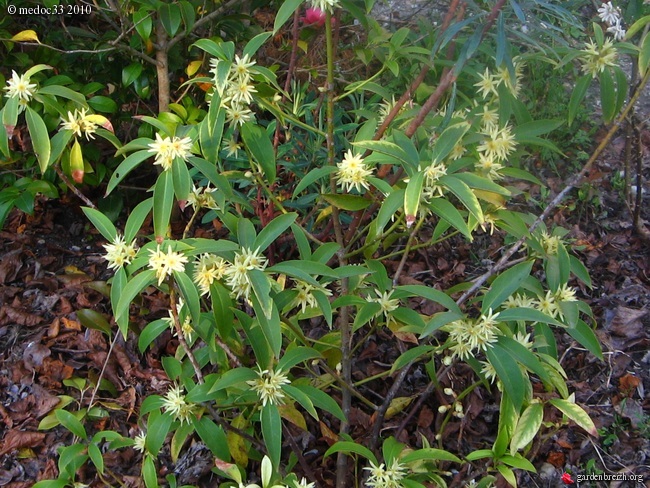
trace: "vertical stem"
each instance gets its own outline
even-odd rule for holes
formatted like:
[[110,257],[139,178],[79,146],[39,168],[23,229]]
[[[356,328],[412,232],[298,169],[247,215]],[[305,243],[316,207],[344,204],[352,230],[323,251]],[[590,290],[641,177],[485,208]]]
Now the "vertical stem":
[[156,22],[156,64],[158,88],[158,107],[159,113],[166,112],[169,110],[170,96],[170,86],[168,62],[168,55],[169,43],[167,34],[159,17]]
[[[325,26],[326,30],[327,74],[326,83],[326,141],[328,164],[333,166],[335,162],[334,124],[334,45],[332,23],[332,13],[327,9]],[[338,320],[341,336],[341,374],[344,382],[351,384],[351,332],[348,307],[342,307]],[[347,262],[345,255],[345,243],[340,221],[339,209],[333,206],[332,219],[337,243],[340,247],[338,254],[338,261],[341,266],[345,266]],[[336,488],[345,488],[349,486],[347,468],[347,455],[339,452],[337,460]],[[341,389],[343,414],[348,417],[351,405],[351,395],[348,389]],[[344,297],[348,293],[349,283],[347,278],[342,278],[341,283],[341,293]],[[342,421],[340,427],[340,434],[345,434],[350,430],[348,421]],[[336,185],[335,174],[330,175],[330,186],[332,193],[336,193]]]

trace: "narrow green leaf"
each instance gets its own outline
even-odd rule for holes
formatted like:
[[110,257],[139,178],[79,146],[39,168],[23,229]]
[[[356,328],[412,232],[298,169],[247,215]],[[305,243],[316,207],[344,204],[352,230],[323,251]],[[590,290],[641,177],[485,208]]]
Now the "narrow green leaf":
[[569,102],[568,111],[568,126],[571,126],[586,94],[588,88],[593,78],[589,75],[585,75],[576,82]]
[[108,321],[103,314],[91,309],[81,309],[76,312],[77,317],[83,326],[90,329],[98,330],[111,337],[111,327]]
[[261,428],[264,441],[268,451],[269,456],[275,471],[279,468],[282,451],[282,423],[280,414],[276,405],[268,402],[262,409],[260,417],[261,423]]
[[[242,51],[242,55],[249,55],[250,58],[254,57],[257,52],[262,45],[274,34],[270,32],[263,32],[258,34],[247,42]],[[277,22],[277,15],[276,17],[276,24]]]
[[174,199],[173,176],[171,171],[163,171],[158,177],[154,187],[153,204],[153,214],[154,230],[157,242],[161,242],[167,236]]
[[278,31],[294,13],[297,8],[302,4],[303,0],[285,0],[281,5],[277,12],[274,23],[273,33],[277,33]]
[[297,217],[297,213],[289,213],[278,216],[274,219],[263,228],[257,236],[253,245],[253,249],[263,251],[294,223]]
[[564,399],[559,399],[555,398],[549,400],[550,403],[564,413],[568,418],[572,420],[591,435],[598,438],[598,432],[592,420],[586,412],[577,404]]
[[185,32],[190,33],[195,25],[196,19],[196,13],[195,8],[193,4],[186,0],[179,1],[179,6],[181,10],[181,15],[183,22],[185,26]]
[[527,261],[522,263],[517,264],[498,276],[492,283],[489,290],[485,295],[482,302],[482,313],[487,314],[490,309],[494,311],[513,293],[519,288],[521,284],[530,274],[533,265],[533,261]]
[[116,315],[115,319],[124,337],[126,338],[128,329],[129,309],[131,303],[136,296],[147,287],[151,285],[155,280],[155,271],[153,270],[147,269],[135,276],[125,285],[116,307]]
[[153,458],[150,456],[145,456],[142,463],[142,477],[145,483],[145,488],[158,488],[157,473],[156,467]]
[[517,488],[517,484],[516,477],[513,471],[508,467],[502,464],[498,464],[497,469],[509,485],[515,488]]
[[565,324],[542,312],[535,309],[515,307],[517,308],[507,309],[499,312],[499,321],[517,321],[538,322],[564,327]]
[[361,196],[344,194],[321,194],[322,198],[332,205],[340,209],[350,211],[356,211],[366,209],[372,202],[372,201]]
[[434,198],[425,205],[437,215],[459,231],[471,242],[473,239],[472,235],[465,221],[460,213],[447,199],[441,198]]
[[331,396],[317,388],[310,385],[296,385],[296,387],[308,396],[316,407],[335,416],[342,421],[346,421],[346,418],[340,406]]
[[162,333],[169,329],[169,323],[161,319],[159,319],[148,323],[139,335],[138,340],[138,348],[140,353],[144,353],[149,345],[155,341]]
[[641,46],[638,60],[638,64],[639,76],[642,77],[644,76],[648,68],[650,61],[650,33],[647,33],[644,37]]
[[250,368],[239,367],[234,369],[226,371],[215,381],[209,392],[213,392],[229,388],[237,385],[241,385],[241,388],[247,388],[245,385],[247,381],[258,379],[258,374]]
[[127,243],[130,243],[136,236],[141,227],[144,220],[151,211],[153,206],[153,198],[148,198],[137,205],[130,213],[125,226],[124,234],[124,238]]
[[525,393],[527,390],[525,383],[527,380],[523,376],[516,361],[501,347],[497,343],[491,347],[487,347],[486,355],[489,361],[496,371],[498,376],[516,411],[520,410],[523,404]]
[[268,276],[263,272],[256,269],[248,270],[247,274],[256,297],[262,308],[264,315],[267,319],[271,318],[274,303],[271,297],[271,285]]
[[25,116],[34,151],[38,159],[41,172],[44,173],[47,169],[50,157],[50,153],[51,149],[50,140],[47,128],[43,120],[38,113],[34,111],[31,107],[26,106]]
[[293,367],[299,363],[321,357],[320,353],[314,349],[307,347],[297,347],[286,352],[278,362],[277,366],[277,370],[281,370],[286,373]]
[[504,464],[519,469],[523,469],[532,472],[536,472],[534,465],[529,461],[521,456],[520,453],[512,456],[508,455],[505,455],[500,458],[500,461]]
[[597,357],[602,360],[603,358],[600,342],[592,329],[582,320],[578,320],[576,326],[567,328],[566,331],[579,343],[586,348]]
[[353,143],[354,146],[366,150],[377,152],[394,158],[410,167],[410,158],[407,152],[398,145],[393,142],[383,140],[379,141],[370,140],[366,141],[357,141]]
[[87,439],[87,434],[85,429],[79,419],[74,415],[66,410],[62,409],[58,409],[54,412],[56,417],[62,425],[76,436],[82,439]]
[[406,219],[406,223],[407,227],[411,227],[416,219],[417,213],[419,208],[424,180],[424,171],[419,171],[410,178],[404,194],[404,208]]
[[112,191],[128,174],[131,171],[146,159],[153,156],[153,154],[147,150],[140,150],[130,155],[122,161],[112,175],[107,186],[106,195],[110,194]]
[[446,175],[438,179],[440,183],[448,188],[460,201],[474,217],[479,222],[483,222],[484,218],[481,206],[476,196],[466,183],[454,175]]
[[293,193],[293,198],[295,198],[299,193],[305,189],[310,185],[315,182],[337,171],[337,168],[334,166],[323,166],[325,167],[314,168],[306,175],[300,180]]
[[230,453],[228,448],[227,437],[222,427],[217,425],[207,416],[204,416],[199,419],[193,418],[192,420],[195,430],[202,440],[217,458],[227,462],[231,459]]
[[88,207],[82,207],[82,210],[86,216],[102,235],[105,238],[110,242],[115,241],[117,234],[117,230],[111,221],[101,212],[95,209]]
[[77,92],[67,87],[59,85],[51,85],[47,86],[43,86],[38,89],[38,94],[53,95],[51,96],[59,97],[74,101],[77,104],[81,106],[86,106],[86,100],[84,96]]
[[252,157],[260,166],[268,184],[272,185],[275,181],[276,177],[276,167],[275,154],[272,143],[263,128],[255,124],[249,122],[242,125],[241,130],[241,136],[246,148],[250,153]]
[[155,456],[159,454],[171,427],[171,425],[174,419],[170,413],[163,413],[163,414],[151,412],[149,416],[145,444],[147,451],[151,453]]
[[97,112],[108,113],[116,113],[118,108],[116,102],[112,99],[108,97],[104,96],[95,95],[87,100],[88,105]]
[[524,411],[519,418],[517,425],[514,431],[510,445],[510,452],[514,455],[518,450],[522,449],[530,443],[536,436],[541,426],[543,418],[543,405],[540,403],[531,403]]
[[461,459],[449,452],[441,449],[431,448],[422,448],[414,451],[400,458],[400,462],[407,464],[412,462],[424,460],[441,461],[447,461],[461,463]]
[[600,97],[604,121],[607,123],[611,122],[616,114],[616,96],[613,79],[609,70],[606,69],[601,72],[599,77],[600,85]]
[[319,418],[312,401],[309,396],[299,389],[293,386],[289,385],[283,385],[282,388],[285,393],[290,397],[298,402],[314,419],[318,420]]
[[201,314],[199,293],[195,284],[188,274],[184,272],[179,272],[173,271],[174,278],[179,287],[179,289],[184,300],[185,304],[189,308],[192,319],[192,323],[198,326],[200,319],[200,312]]
[[102,474],[104,473],[104,463],[103,456],[97,444],[93,443],[88,443],[88,454],[91,460],[95,466],[98,472]]
[[267,318],[266,314],[258,300],[256,294],[251,297],[254,309],[262,331],[270,347],[273,354],[276,358],[279,357],[282,344],[282,338],[281,323],[278,310],[274,301],[267,298],[271,304],[270,315]]
[[432,165],[442,161],[448,155],[467,132],[470,126],[468,123],[463,122],[461,123],[455,124],[448,127],[444,130],[436,140],[435,144],[432,151]]
[[347,454],[357,454],[362,456],[370,461],[375,465],[378,465],[378,462],[374,454],[367,448],[361,445],[354,442],[346,441],[338,441],[328,449],[324,455],[325,458],[335,453],[343,452]]

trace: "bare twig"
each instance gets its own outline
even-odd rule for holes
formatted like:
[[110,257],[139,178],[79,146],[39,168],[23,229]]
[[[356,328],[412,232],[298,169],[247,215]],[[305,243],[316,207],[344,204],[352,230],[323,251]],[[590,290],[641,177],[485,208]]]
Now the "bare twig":
[[55,165],[54,168],[58,175],[67,187],[90,208],[97,209],[96,205],[90,200],[70,181],[68,177],[64,174],[59,165]]

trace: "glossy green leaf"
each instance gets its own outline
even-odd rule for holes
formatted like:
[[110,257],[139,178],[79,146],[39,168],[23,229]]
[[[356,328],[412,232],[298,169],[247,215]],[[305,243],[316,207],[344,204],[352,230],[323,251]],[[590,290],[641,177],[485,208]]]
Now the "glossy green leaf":
[[252,248],[261,252],[267,249],[271,243],[272,243],[295,222],[297,215],[296,213],[288,213],[279,216],[274,219],[263,228],[259,233],[256,238]]
[[592,79],[591,75],[585,75],[578,79],[575,85],[570,98],[568,109],[568,125],[571,126],[586,94],[588,88],[591,83]]
[[410,178],[404,194],[404,210],[406,218],[406,223],[407,227],[411,227],[415,221],[419,209],[424,180],[424,171],[419,171]]
[[241,130],[241,136],[246,148],[250,153],[252,157],[260,166],[268,184],[271,185],[276,181],[276,168],[275,153],[272,143],[263,128],[255,124],[249,122],[242,125]]
[[116,102],[112,99],[108,97],[104,96],[95,95],[87,100],[88,105],[92,108],[97,112],[108,113],[113,113],[117,112],[118,108]]
[[650,33],[646,33],[641,44],[641,46],[638,61],[638,66],[639,76],[642,77],[644,76],[647,70],[650,63]]
[[454,175],[446,175],[438,179],[440,183],[448,188],[460,201],[465,207],[474,217],[479,222],[483,222],[484,218],[481,206],[474,192],[470,189],[468,185]]
[[302,178],[300,180],[293,193],[293,199],[302,191],[315,182],[337,171],[337,168],[334,166],[322,166],[324,167],[314,168]]
[[66,410],[62,409],[57,409],[55,412],[55,416],[62,425],[76,436],[82,439],[87,439],[87,434],[85,429],[79,419],[74,415]]
[[111,327],[108,321],[103,314],[91,309],[81,309],[76,312],[77,317],[83,326],[90,329],[98,330],[111,337]]
[[463,234],[470,242],[474,239],[465,221],[459,211],[445,198],[434,198],[425,205],[437,215]]
[[132,301],[138,294],[153,283],[155,282],[155,270],[147,269],[135,276],[125,285],[116,307],[116,315],[115,319],[125,339],[128,331],[129,309]]
[[142,73],[143,69],[143,65],[138,62],[129,65],[122,70],[122,83],[124,87],[130,86]]
[[199,419],[192,418],[192,422],[197,433],[201,439],[216,457],[221,460],[228,462],[231,458],[228,446],[226,435],[222,427],[217,425],[207,416],[204,416]]
[[148,421],[146,438],[145,443],[148,452],[152,453],[153,455],[158,456],[168,434],[174,419],[170,413],[165,413],[161,414],[155,411],[150,413]]
[[136,31],[142,40],[148,40],[151,34],[153,26],[152,17],[152,13],[142,8],[133,13],[133,22],[135,26]]
[[500,457],[500,461],[504,464],[519,469],[523,469],[532,472],[537,472],[533,464],[519,454],[514,455],[505,455]]
[[40,168],[42,173],[46,172],[49,162],[51,148],[49,134],[46,126],[43,120],[38,113],[34,111],[31,107],[27,106],[25,112],[25,116],[34,152],[38,159]]
[[322,357],[320,353],[314,349],[308,347],[304,347],[296,347],[286,352],[278,362],[276,370],[281,370],[286,373],[293,367],[298,364],[309,360]]
[[145,456],[142,463],[142,470],[141,468],[142,476],[146,488],[158,488],[157,473],[156,467],[153,458],[150,456]]
[[489,361],[496,371],[498,377],[501,381],[516,411],[520,410],[524,400],[525,393],[527,390],[525,383],[529,380],[524,378],[520,369],[516,361],[501,347],[497,343],[492,346],[487,348],[486,355]]
[[267,403],[262,409],[260,417],[262,434],[265,444],[267,448],[269,457],[275,470],[278,469],[282,452],[282,422],[279,411],[276,405],[272,403]]
[[603,114],[603,118],[606,123],[611,122],[616,114],[616,96],[613,79],[609,70],[607,68],[601,72],[599,77],[600,87],[600,97]]
[[180,7],[176,4],[162,4],[158,9],[159,17],[167,34],[172,37],[176,35],[181,24],[182,19]]
[[432,152],[432,164],[438,163],[444,160],[467,132],[470,127],[470,125],[464,122],[456,124],[447,127],[436,140]]
[[153,154],[147,150],[140,150],[130,155],[124,159],[113,173],[106,188],[106,195],[110,194],[112,191],[128,174],[131,171],[146,159],[153,156]]
[[58,85],[50,85],[48,86],[43,86],[38,89],[38,94],[52,95],[53,96],[67,99],[72,101],[81,106],[86,106],[86,101],[85,97],[76,91],[64,86]]
[[543,405],[540,403],[531,403],[524,411],[519,418],[510,443],[510,452],[514,455],[518,450],[522,449],[530,443],[536,436],[541,426],[543,418]]
[[603,358],[600,342],[592,329],[582,320],[578,320],[576,326],[565,329],[574,339],[598,358],[602,360]]
[[443,306],[449,310],[457,313],[461,313],[460,309],[453,299],[445,293],[432,287],[423,285],[404,285],[396,287],[393,298],[402,298],[408,296],[418,296],[430,300]]
[[507,309],[499,312],[499,321],[517,321],[538,322],[564,327],[563,323],[544,313],[538,310],[530,308],[525,308],[515,307],[517,308]]
[[598,432],[592,420],[582,407],[568,400],[555,398],[549,400],[550,403],[564,413],[568,418],[572,420],[591,435],[598,438]]
[[104,461],[103,456],[98,446],[94,443],[90,443],[88,446],[88,454],[91,460],[99,473],[104,474]]
[[245,382],[257,379],[259,377],[257,373],[251,369],[242,367],[239,367],[225,372],[215,381],[209,392],[213,392],[229,388],[240,384],[242,388],[245,388]]
[[161,334],[170,328],[169,323],[161,319],[159,319],[148,323],[139,335],[138,340],[138,348],[140,353],[144,353],[149,345],[153,343]]
[[145,219],[152,209],[153,205],[153,198],[148,198],[137,205],[130,213],[125,225],[124,236],[125,242],[130,243],[137,235]]
[[[275,303],[268,295],[265,300],[267,303],[265,309],[260,303],[255,293],[251,298],[256,315],[263,333],[269,345],[274,356],[279,357],[282,344],[282,338],[281,323],[278,310]],[[262,274],[262,271],[253,270],[248,273],[256,272]],[[267,315],[269,307],[270,302],[270,313]],[[268,283],[268,279],[265,275],[264,277]],[[264,288],[263,284],[260,290]]]
[[329,395],[321,390],[310,385],[296,385],[295,387],[300,390],[308,396],[316,407],[335,416],[337,418],[342,421],[347,420],[339,404]]
[[173,274],[186,306],[188,307],[192,318],[192,323],[198,326],[200,319],[200,312],[201,314],[199,293],[195,284],[189,275],[184,272],[178,272],[174,271]]
[[167,236],[171,214],[174,202],[174,193],[173,176],[171,171],[163,171],[158,177],[154,187],[153,204],[153,219],[155,236],[157,241],[160,242]]
[[332,205],[340,209],[350,211],[356,211],[366,209],[372,202],[372,201],[356,195],[340,194],[322,194],[322,198]]
[[435,448],[423,448],[411,452],[400,458],[400,462],[407,464],[412,462],[425,460],[438,461],[446,461],[459,463],[463,462],[458,457],[447,451]]
[[95,209],[88,207],[82,207],[82,210],[86,216],[102,235],[105,238],[110,242],[116,241],[117,231],[113,223],[101,212]]
[[285,0],[281,5],[276,14],[273,29],[273,33],[277,33],[278,31],[294,13],[299,6],[303,3],[303,0]]
[[513,471],[508,467],[502,464],[498,464],[497,469],[502,476],[509,485],[515,488],[517,488],[517,484],[516,477]]
[[357,141],[353,143],[354,146],[364,150],[372,151],[392,157],[401,162],[406,164],[407,167],[410,167],[409,159],[410,160],[408,153],[398,145],[393,142],[382,140],[377,141],[373,140],[368,140],[366,141]]
[[272,313],[274,303],[271,297],[271,285],[269,279],[265,273],[256,269],[248,270],[247,274],[253,290],[262,309],[266,318],[270,320]]
[[195,25],[196,19],[196,13],[194,5],[190,2],[186,0],[179,1],[179,6],[181,10],[181,15],[183,23],[185,27],[185,32],[190,33]]
[[511,295],[520,287],[522,282],[529,276],[533,265],[533,261],[527,261],[522,263],[517,264],[501,274],[491,283],[490,288],[483,298],[481,310],[483,314],[487,314],[490,309],[494,311]]
[[334,444],[325,452],[324,457],[327,457],[333,454],[341,452],[348,454],[357,454],[362,456],[370,461],[375,465],[379,464],[374,454],[367,448],[361,445],[354,442],[346,441],[339,441]]

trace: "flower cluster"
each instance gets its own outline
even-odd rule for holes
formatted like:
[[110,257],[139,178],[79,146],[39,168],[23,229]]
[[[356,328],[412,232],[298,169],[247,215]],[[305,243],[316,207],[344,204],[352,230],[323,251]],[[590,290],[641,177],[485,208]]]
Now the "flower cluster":
[[593,78],[597,77],[608,66],[612,67],[616,66],[617,52],[611,39],[606,39],[601,47],[592,41],[587,42],[585,49],[582,50],[581,58],[583,63],[582,68],[585,73],[591,74]]
[[185,265],[188,261],[188,258],[181,253],[172,251],[171,245],[168,245],[168,252],[164,253],[158,244],[156,250],[150,250],[149,265],[150,268],[155,271],[158,281],[158,285],[161,285],[165,278],[172,275],[174,271],[183,273]]
[[490,125],[488,130],[487,128],[484,133],[487,137],[477,148],[479,155],[479,159],[475,166],[487,177],[494,180],[502,177],[499,171],[505,167],[499,162],[504,160],[515,150],[516,144],[510,126],[507,125],[499,129],[496,125]]
[[86,114],[86,109],[82,109],[81,111],[75,109],[74,113],[68,111],[66,119],[62,117],[61,128],[64,130],[71,130],[76,137],[81,137],[83,132],[87,140],[94,139],[93,135],[97,129],[97,125],[90,115]]
[[187,202],[196,210],[203,208],[218,210],[219,208],[212,194],[216,191],[216,188],[204,187],[199,187],[193,186],[192,191],[188,196]]
[[175,385],[167,393],[162,400],[162,408],[176,419],[182,423],[190,423],[193,416],[196,415],[196,406],[187,402],[181,386]]
[[240,253],[235,253],[235,257],[232,265],[228,267],[226,271],[227,283],[231,289],[236,298],[242,298],[249,299],[251,287],[251,283],[248,275],[248,271],[256,269],[262,271],[266,268],[267,262],[266,258],[262,255],[259,249],[253,250],[244,247]]
[[367,178],[372,175],[372,170],[368,169],[362,157],[357,154],[353,154],[351,150],[348,150],[342,162],[337,164],[338,169],[337,176],[338,183],[349,193],[354,187],[360,193],[362,187],[368,190],[369,186]]
[[108,269],[118,269],[126,265],[130,264],[135,257],[137,252],[135,241],[135,238],[129,245],[125,242],[124,237],[118,234],[115,237],[112,243],[106,244],[103,246],[106,250],[106,254],[104,257],[108,262]]
[[8,98],[19,98],[19,112],[24,111],[31,98],[34,96],[37,85],[30,83],[30,79],[24,75],[19,75],[14,71],[12,71],[12,77],[7,82],[7,86],[2,89],[7,92],[5,96]]
[[177,158],[179,158],[186,162],[191,154],[192,145],[192,141],[190,137],[179,138],[174,136],[173,138],[168,137],[162,138],[157,132],[156,137],[156,141],[148,145],[150,149],[148,151],[155,154],[155,160],[154,164],[162,166],[164,171],[171,169],[173,161]]
[[520,82],[523,77],[524,64],[515,58],[511,69],[506,66],[501,66],[496,73],[492,73],[487,67],[483,74],[479,74],[479,81],[475,84],[484,99],[488,98],[489,96],[498,97],[498,88],[502,83],[509,92],[516,98],[520,92],[521,86]]
[[305,313],[306,309],[309,308],[317,307],[318,304],[316,298],[313,294],[313,291],[317,288],[313,285],[300,280],[296,280],[294,288],[297,294],[291,304],[293,308],[301,308],[302,313]]
[[249,107],[253,100],[253,94],[257,92],[252,82],[252,73],[251,68],[257,63],[246,54],[241,57],[235,54],[235,60],[227,66],[228,61],[213,58],[210,62],[215,89],[221,98],[221,104],[226,111],[226,119],[234,127],[240,126],[253,119],[253,113]]
[[600,8],[597,9],[599,18],[608,25],[607,32],[611,33],[616,41],[620,41],[625,37],[626,33],[625,29],[622,26],[622,20],[620,8],[613,6],[611,1],[602,4]]
[[499,313],[494,313],[490,309],[487,315],[482,315],[477,319],[466,318],[466,319],[454,321],[448,325],[449,333],[449,337],[454,344],[451,349],[454,354],[462,360],[466,359],[475,353],[482,350],[484,351],[496,341],[499,333],[498,324],[498,317]]
[[371,303],[378,303],[380,306],[380,311],[379,313],[383,314],[386,320],[389,321],[391,317],[389,313],[395,310],[399,307],[399,299],[391,299],[392,294],[393,290],[386,292],[382,293],[376,289],[374,291],[376,292],[377,298],[370,296],[367,297],[366,300]]
[[386,467],[382,462],[378,467],[370,460],[370,467],[365,467],[364,469],[369,471],[370,473],[366,482],[366,486],[373,488],[400,488],[403,486],[401,482],[406,475],[406,467],[399,463],[398,459],[394,459],[389,467]]
[[441,162],[430,164],[424,171],[424,176],[425,178],[423,186],[423,195],[426,200],[430,200],[438,196],[443,196],[444,188],[437,183],[439,179],[447,174],[447,167]]
[[194,269],[194,281],[201,291],[201,295],[207,295],[210,291],[210,287],[214,282],[219,280],[225,276],[228,268],[228,263],[222,258],[216,255],[205,253],[198,257]]
[[258,395],[264,407],[267,403],[275,405],[283,405],[284,394],[281,387],[291,383],[287,376],[281,370],[275,371],[271,369],[261,370],[261,368],[257,373],[259,377],[253,380],[247,381],[247,383]]

